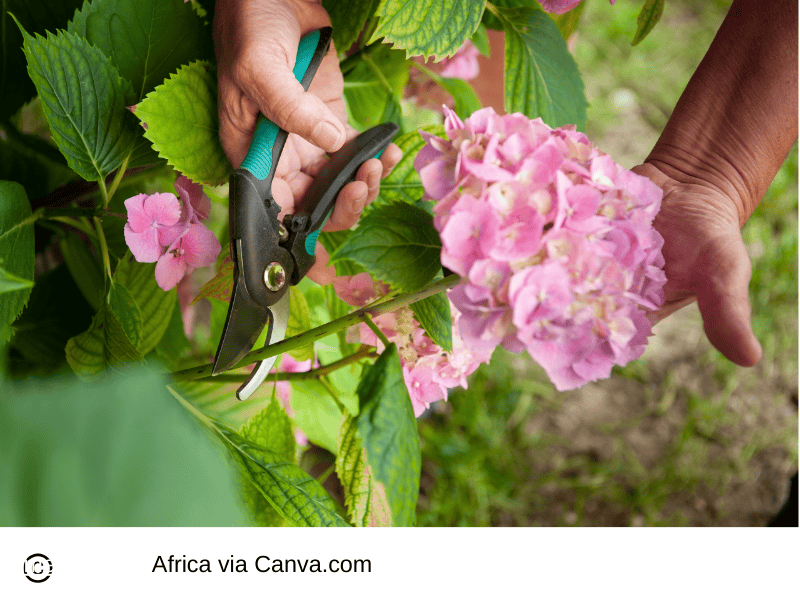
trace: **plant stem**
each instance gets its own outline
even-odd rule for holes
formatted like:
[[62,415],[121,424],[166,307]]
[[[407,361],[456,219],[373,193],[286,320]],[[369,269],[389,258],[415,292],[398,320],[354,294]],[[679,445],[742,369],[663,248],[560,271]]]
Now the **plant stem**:
[[94,228],[86,226],[87,225],[77,219],[73,219],[66,217],[52,216],[54,217],[48,217],[48,220],[54,221],[65,224],[76,229],[93,238],[100,240]]
[[107,284],[110,282],[112,277],[110,261],[107,243],[103,230],[101,220],[99,217],[95,216],[93,220],[98,239],[99,239],[100,245],[104,268],[104,272]]
[[361,320],[375,333],[377,337],[384,345],[384,347],[388,347],[390,343],[388,339],[382,331],[377,326],[369,315],[365,313],[361,315]]
[[112,198],[118,187],[127,169],[128,163],[132,155],[132,151],[124,160],[118,169],[116,174],[108,190],[108,200],[103,208],[106,209],[108,208],[108,202]]
[[[451,288],[462,282],[461,276],[454,274],[433,282],[419,291],[400,294],[391,298],[357,310],[344,316],[295,336],[249,353],[231,369],[236,369],[309,344],[362,322],[361,315],[366,314],[372,317],[392,312],[398,309]],[[210,363],[172,373],[172,381],[188,381],[211,376],[214,363]]]
[[395,93],[390,83],[380,69],[375,63],[370,56],[365,54],[362,58],[363,61],[376,77],[386,92],[391,95]]
[[39,209],[34,211],[31,215],[22,221],[16,224],[0,235],[0,241],[4,237],[10,234],[17,229],[33,223],[38,219],[42,217],[43,213],[43,209]]
[[[303,372],[277,372],[268,376],[267,382],[280,381],[296,381],[315,380],[325,376],[339,369],[357,362],[363,359],[377,358],[378,354],[373,346],[362,345],[357,352],[341,359],[319,368]],[[208,380],[221,383],[242,383],[247,379],[247,375],[222,374]]]

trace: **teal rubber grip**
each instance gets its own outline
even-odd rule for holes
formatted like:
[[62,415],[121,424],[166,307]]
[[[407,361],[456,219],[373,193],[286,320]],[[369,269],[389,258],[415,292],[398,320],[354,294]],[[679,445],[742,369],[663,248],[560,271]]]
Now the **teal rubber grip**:
[[[247,155],[241,166],[249,171],[257,178],[263,181],[270,175],[273,167],[273,160],[277,161],[278,156],[272,156],[278,134],[282,131],[277,125],[262,115],[260,115]],[[320,37],[320,31],[316,30],[303,37],[299,42],[297,55],[293,73],[296,79],[302,82],[318,48]]]
[[318,237],[322,229],[319,229],[315,231],[308,234],[305,241],[305,250],[309,256],[315,256],[316,245]]

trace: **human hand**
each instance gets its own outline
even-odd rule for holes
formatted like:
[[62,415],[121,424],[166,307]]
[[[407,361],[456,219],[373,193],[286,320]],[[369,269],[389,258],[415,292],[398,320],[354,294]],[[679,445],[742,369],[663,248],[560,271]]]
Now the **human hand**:
[[663,189],[664,193],[661,210],[654,220],[654,226],[664,238],[663,251],[667,281],[664,288],[666,301],[662,308],[649,316],[653,324],[696,300],[704,322],[704,330],[710,342],[731,361],[742,366],[753,366],[761,358],[761,347],[752,330],[750,319],[751,310],[749,301],[748,288],[751,275],[751,265],[740,231],[739,211],[735,200],[717,188],[698,182],[682,183],[667,176],[653,164],[647,163],[631,169],[637,173],[648,177]]
[[[318,2],[299,0],[217,0],[214,22],[214,35],[218,66],[220,139],[226,154],[235,168],[244,160],[254,132],[259,112],[290,133],[277,166],[272,186],[273,197],[286,213],[294,212],[317,172],[326,161],[325,153],[336,150],[359,133],[347,124],[343,95],[344,83],[333,43],[320,65],[307,93],[292,73],[300,38],[312,31],[331,24],[328,14]],[[377,197],[381,178],[387,176],[402,156],[400,149],[391,143],[379,158],[366,161],[357,172],[355,180],[343,188],[324,230],[345,230],[355,223],[364,207]],[[318,245],[317,262],[307,275],[322,285],[329,283],[335,274],[335,268],[327,266],[328,254]]]

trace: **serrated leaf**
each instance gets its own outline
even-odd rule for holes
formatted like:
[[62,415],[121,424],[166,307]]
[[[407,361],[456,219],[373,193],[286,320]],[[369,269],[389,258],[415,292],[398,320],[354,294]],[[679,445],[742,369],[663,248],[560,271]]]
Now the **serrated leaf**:
[[352,525],[363,527],[368,526],[390,526],[392,521],[391,513],[384,487],[376,484],[373,479],[371,467],[366,463],[366,454],[357,435],[358,427],[357,419],[347,414],[341,425],[338,438],[335,465],[336,472],[344,491],[345,503]]
[[395,202],[377,207],[361,219],[358,227],[331,257],[332,262],[350,260],[360,265],[376,279],[387,283],[398,291],[415,291],[431,281],[440,269],[441,240],[433,224],[433,217],[421,208],[402,202]]
[[211,39],[202,19],[193,11],[191,5],[179,0],[90,0],[86,0],[81,10],[76,12],[69,26],[69,30],[85,38],[104,53],[114,64],[121,75],[132,83],[136,100],[140,99],[182,65],[198,59],[210,59]]
[[381,45],[369,56],[364,58],[345,74],[344,95],[350,120],[354,127],[365,129],[387,121],[397,122],[399,106],[397,98],[401,96],[409,75],[409,62],[402,51]]
[[108,304],[104,304],[95,316],[88,330],[72,338],[68,341],[65,349],[67,361],[75,373],[84,378],[90,378],[98,374],[107,368],[119,364],[142,361],[143,357],[128,337],[120,321]]
[[104,282],[102,270],[97,260],[81,238],[73,231],[69,231],[59,239],[59,247],[65,262],[74,280],[84,297],[94,310],[98,311],[104,301]]
[[646,0],[637,18],[637,30],[631,43],[634,46],[641,42],[652,30],[660,19],[664,6],[664,0]]
[[366,368],[357,391],[360,402],[360,411],[357,421],[358,433],[374,483],[372,494],[385,495],[391,514],[391,525],[396,526],[410,526],[415,523],[416,507],[419,491],[421,460],[418,431],[410,398],[405,383],[396,346],[392,343],[370,367]]
[[333,28],[333,40],[337,50],[340,53],[346,52],[357,40],[362,31],[367,20],[372,17],[378,5],[380,0],[323,0],[322,4],[330,16]]
[[55,141],[70,167],[84,179],[92,181],[103,179],[120,165],[132,152],[135,141],[135,123],[125,107],[125,100],[130,92],[130,84],[121,78],[108,58],[82,38],[64,31],[54,35],[48,32],[47,37],[31,36],[21,29],[25,41],[23,49],[28,63],[28,72],[38,91],[46,117]]
[[[277,400],[273,396],[263,410],[249,419],[240,431],[242,437],[257,445],[271,450],[294,465],[295,460],[295,448],[296,444],[291,420]],[[280,526],[285,521],[259,490],[249,479],[245,479],[244,484],[245,501],[250,508],[256,522],[259,526]]]
[[430,338],[440,347],[446,351],[452,352],[452,316],[449,301],[444,293],[440,293],[415,302],[410,305],[415,317]]
[[4,269],[0,261],[0,294],[18,291],[33,287],[34,283],[32,280],[25,279],[17,276]]
[[498,9],[506,32],[504,88],[504,102],[508,113],[521,112],[531,118],[541,117],[551,128],[573,123],[580,130],[585,130],[586,106],[583,84],[577,65],[569,52],[558,28],[548,15],[539,9],[524,8]]
[[[0,122],[5,121],[25,103],[35,96],[36,90],[27,73],[24,55],[22,49],[23,40],[20,32],[14,24],[9,13],[13,14],[28,32],[42,34],[46,31],[65,27],[69,18],[81,4],[82,0],[38,0],[34,2],[27,0],[4,0],[0,5],[0,81]],[[31,197],[39,197],[30,188]],[[6,178],[0,174],[0,179]]]
[[434,56],[441,58],[455,54],[466,39],[470,38],[477,28],[483,15],[485,4],[485,0],[444,0],[433,2],[426,0],[383,0],[376,13],[381,17],[377,28],[370,41],[371,42],[383,37],[398,48],[405,49],[408,55]]
[[249,520],[222,450],[177,401],[166,392],[162,376],[141,370],[104,378],[101,382],[84,383],[71,376],[32,379],[3,389],[3,399],[13,398],[14,402],[0,402],[0,504],[0,526],[54,527],[119,526],[244,526]]
[[233,457],[237,460],[244,474],[259,490],[281,516],[297,526],[347,526],[346,521],[338,514],[334,501],[316,480],[276,452],[253,443],[228,428],[218,424],[216,431],[229,448]]
[[145,137],[152,142],[154,149],[176,169],[194,181],[214,186],[226,183],[232,169],[219,140],[219,129],[217,109],[217,82],[210,63],[199,61],[182,67],[133,108],[134,113],[140,120],[145,130]]
[[[290,310],[285,337],[289,338],[309,330],[311,327],[310,316],[308,303],[302,293],[293,285],[290,289]],[[305,361],[314,358],[314,345],[312,343],[288,352],[296,361]]]
[[128,254],[121,259],[113,276],[114,283],[122,285],[131,295],[139,309],[142,323],[141,336],[136,346],[137,351],[143,355],[147,354],[156,347],[163,336],[171,320],[174,307],[177,302],[177,294],[174,289],[166,292],[159,287],[155,279],[155,263],[138,263]]
[[[24,281],[32,281],[34,274],[34,237],[30,206],[24,188],[16,182],[0,181],[0,254],[3,270],[11,276]],[[31,293],[30,286],[0,294],[0,347],[10,339],[12,332],[11,326],[23,309]]]
[[194,304],[203,298],[213,298],[225,302],[230,302],[230,297],[232,292],[233,282],[234,263],[231,258],[229,245],[226,245],[222,250],[218,259],[218,265],[216,275],[203,285],[191,304]]
[[110,306],[114,314],[119,320],[126,335],[134,347],[138,349],[140,344],[143,331],[143,325],[141,312],[137,303],[134,298],[124,285],[112,280],[108,299]]

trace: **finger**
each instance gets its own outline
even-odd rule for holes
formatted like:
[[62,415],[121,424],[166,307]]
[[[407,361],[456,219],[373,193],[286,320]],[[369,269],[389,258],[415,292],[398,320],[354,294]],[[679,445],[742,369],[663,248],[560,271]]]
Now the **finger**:
[[246,98],[236,86],[227,78],[220,76],[218,98],[219,110],[220,140],[224,150],[234,168],[238,168],[245,159],[255,128],[258,112],[258,107]]
[[316,261],[307,274],[310,279],[319,285],[323,286],[331,283],[336,275],[336,271],[334,266],[328,264],[329,256],[321,244],[318,243],[316,249]]
[[[295,61],[294,55],[288,58],[283,49],[272,44],[260,44],[247,51],[243,51],[235,67],[236,79],[246,94],[258,107],[261,112],[280,127],[305,139],[326,151],[336,151],[344,142],[346,134],[343,124],[317,95],[305,91],[292,72]],[[320,66],[320,72],[329,67],[325,63],[330,60],[327,55]],[[296,43],[287,46],[296,49]],[[319,77],[325,78],[324,72]]]
[[383,168],[382,162],[377,159],[373,158],[364,162],[359,168],[356,174],[355,181],[360,181],[365,183],[368,189],[367,198],[367,204],[373,201],[377,196],[380,189],[380,184]]
[[368,199],[368,189],[367,184],[362,181],[353,181],[342,188],[337,198],[333,212],[323,228],[324,231],[334,231],[348,229],[354,225],[367,203]]
[[[748,288],[751,274],[751,265],[740,237],[736,246],[728,245],[725,260],[718,263],[721,267],[714,274],[707,278],[706,283],[697,293],[698,305],[704,321],[704,328],[709,341],[732,362],[742,366],[752,366],[761,359],[761,347],[752,330],[751,323],[751,311]],[[712,265],[715,257],[711,256]]]
[[389,175],[402,158],[403,154],[399,147],[395,144],[389,144],[381,156],[380,159],[383,168],[382,175],[382,179]]

